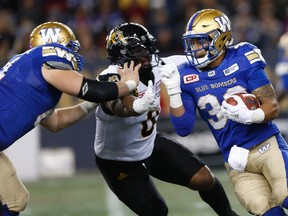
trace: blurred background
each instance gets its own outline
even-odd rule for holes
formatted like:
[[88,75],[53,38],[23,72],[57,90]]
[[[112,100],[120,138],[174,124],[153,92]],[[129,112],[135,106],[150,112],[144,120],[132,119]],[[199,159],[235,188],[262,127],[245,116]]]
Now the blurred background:
[[[280,88],[279,78],[275,73],[275,66],[279,58],[278,42],[281,35],[288,30],[288,0],[150,0],[20,0],[0,0],[0,67],[4,66],[7,61],[14,55],[29,49],[29,35],[36,26],[47,21],[58,21],[67,24],[74,32],[82,47],[81,53],[84,57],[85,61],[83,73],[86,77],[94,78],[109,65],[104,45],[106,36],[112,28],[124,22],[136,22],[143,25],[157,38],[161,57],[177,54],[183,54],[181,38],[187,22],[194,12],[206,8],[212,8],[222,10],[232,21],[234,44],[244,41],[251,42],[260,48],[267,63],[266,71],[272,82],[276,91]],[[71,177],[84,172],[97,172],[97,168],[94,162],[94,151],[93,147],[95,126],[94,117],[92,113],[80,122],[58,133],[54,134],[40,127],[35,129],[20,140],[13,146],[7,150],[18,170],[19,176],[33,188],[33,182],[39,182],[46,178]],[[165,93],[161,101],[162,111],[158,126],[159,131],[165,132],[179,141],[201,157],[210,167],[219,169],[223,171],[223,160],[214,139],[202,121],[198,118],[195,127],[195,133],[182,139],[176,135],[170,123]],[[288,130],[287,118],[288,112],[288,99],[281,102],[281,116],[276,121],[283,134],[287,138]],[[59,107],[69,106],[81,102],[79,99],[65,95],[60,100]]]
[[[160,51],[160,56],[164,57],[174,54],[183,54],[181,38],[188,20],[196,11],[206,8],[213,8],[221,10],[227,14],[232,22],[234,44],[244,41],[251,42],[260,48],[267,63],[266,70],[277,92],[279,79],[275,73],[275,66],[279,58],[278,42],[281,35],[288,30],[288,0],[177,0],[66,0],[0,0],[0,66],[2,66],[14,55],[29,49],[29,35],[36,26],[47,21],[57,21],[65,23],[73,30],[81,44],[82,48],[81,53],[84,57],[85,63],[83,74],[94,79],[100,72],[108,66],[109,62],[106,57],[105,38],[112,28],[124,22],[136,22],[144,25],[157,38]],[[93,147],[95,126],[93,113],[82,121],[73,126],[55,134],[41,128],[37,128],[32,137],[36,136],[39,141],[37,151],[33,153],[38,157],[38,151],[47,150],[54,150],[65,147],[69,155],[75,158],[74,166],[76,171],[80,169],[95,169]],[[170,123],[165,91],[163,91],[161,116],[158,127],[160,131],[166,132],[186,145],[197,154],[207,156],[208,160],[212,158],[212,165],[222,165],[222,157],[213,158],[214,154],[219,155],[219,151],[214,139],[201,120],[197,120],[194,134],[185,138],[181,138],[176,135]],[[281,105],[281,118],[277,121],[285,136],[288,126],[285,120],[288,112],[287,100],[282,100]],[[73,105],[80,102],[78,98],[68,96],[64,94],[59,104],[60,107]],[[35,142],[25,141],[31,144]]]

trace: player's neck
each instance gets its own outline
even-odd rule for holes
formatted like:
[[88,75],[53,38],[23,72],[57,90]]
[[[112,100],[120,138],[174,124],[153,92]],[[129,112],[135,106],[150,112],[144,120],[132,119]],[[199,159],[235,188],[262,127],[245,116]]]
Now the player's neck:
[[222,62],[225,57],[226,52],[223,52],[216,60],[212,62],[204,68],[203,69],[207,71],[208,70],[214,69],[215,68],[219,66]]

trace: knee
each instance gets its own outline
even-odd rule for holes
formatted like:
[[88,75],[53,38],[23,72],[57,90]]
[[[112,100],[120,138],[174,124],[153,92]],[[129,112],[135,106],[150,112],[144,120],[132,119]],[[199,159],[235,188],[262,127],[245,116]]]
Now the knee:
[[209,190],[213,187],[215,183],[215,179],[214,176],[207,166],[204,166],[190,179],[189,186],[190,189],[200,191],[205,191]]
[[256,197],[258,198],[252,197],[246,197],[244,205],[247,210],[251,213],[255,215],[263,215],[273,207],[275,207],[270,205],[269,200],[268,201],[266,196],[265,198],[264,196],[262,197]]
[[10,207],[9,205],[9,210],[13,211],[18,212],[24,211],[29,201],[29,192],[26,190],[24,190],[18,198],[15,204],[15,206]]

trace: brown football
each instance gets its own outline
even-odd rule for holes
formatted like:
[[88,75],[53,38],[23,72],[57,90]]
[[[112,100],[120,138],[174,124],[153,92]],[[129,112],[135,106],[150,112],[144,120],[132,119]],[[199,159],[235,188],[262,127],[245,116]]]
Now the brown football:
[[[249,110],[254,110],[260,107],[260,104],[256,97],[252,94],[246,93],[243,93],[239,94],[234,94],[240,97],[246,106]],[[234,106],[237,105],[237,101],[232,97],[230,97],[226,99],[226,102],[229,104]]]

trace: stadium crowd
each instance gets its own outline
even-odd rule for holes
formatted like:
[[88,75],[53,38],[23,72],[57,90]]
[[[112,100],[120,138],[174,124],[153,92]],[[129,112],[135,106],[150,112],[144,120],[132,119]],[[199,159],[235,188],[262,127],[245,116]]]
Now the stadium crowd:
[[[81,53],[85,60],[84,68],[83,72],[86,76],[95,77],[109,64],[105,50],[105,38],[108,32],[114,27],[124,22],[136,22],[144,25],[157,38],[159,47],[163,56],[167,56],[171,54],[183,54],[182,47],[181,37],[185,29],[185,25],[192,14],[201,9],[208,8],[218,9],[226,13],[231,19],[232,23],[234,43],[241,41],[248,41],[254,44],[260,48],[268,66],[268,73],[277,90],[277,83],[278,79],[274,72],[274,67],[278,60],[278,51],[277,47],[279,38],[284,32],[288,31],[288,4],[287,0],[201,0],[156,0],[152,1],[146,0],[51,0],[1,0],[0,5],[0,66],[2,66],[16,53],[20,53],[28,49],[29,44],[27,43],[29,35],[33,28],[39,24],[46,21],[57,21],[65,23],[72,28],[80,42],[82,47]],[[65,96],[61,102],[62,105],[71,105],[74,99]]]

